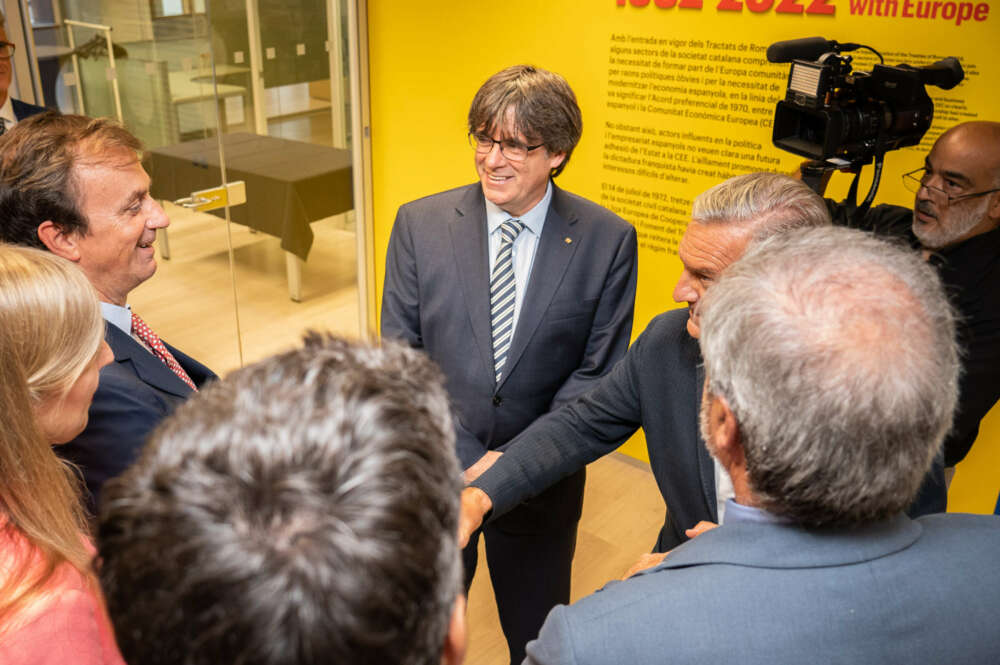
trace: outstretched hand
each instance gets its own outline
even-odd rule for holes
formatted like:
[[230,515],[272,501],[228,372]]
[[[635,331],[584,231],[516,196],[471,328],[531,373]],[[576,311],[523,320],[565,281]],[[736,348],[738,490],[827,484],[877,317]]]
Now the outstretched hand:
[[492,501],[486,493],[479,488],[469,487],[462,491],[460,509],[458,539],[460,548],[464,548],[468,543],[471,536],[482,524],[484,517],[492,508]]
[[[670,551],[659,553],[647,553],[642,555],[626,572],[621,579],[626,579],[642,571],[653,567],[660,564],[666,558]],[[718,524],[703,520],[698,522],[695,526],[685,531],[685,534],[692,539],[712,529],[718,527]]]

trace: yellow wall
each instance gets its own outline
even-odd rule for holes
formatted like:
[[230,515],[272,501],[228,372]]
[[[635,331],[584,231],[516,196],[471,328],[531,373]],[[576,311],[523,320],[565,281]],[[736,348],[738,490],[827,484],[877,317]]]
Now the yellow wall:
[[[740,11],[720,11],[718,0],[705,1],[700,9],[661,9],[671,0],[509,0],[504,3],[368,1],[376,284],[380,301],[386,247],[396,209],[406,201],[474,181],[473,155],[465,140],[465,115],[475,90],[489,75],[511,64],[529,62],[563,74],[577,94],[584,118],[584,136],[558,183],[569,190],[600,202],[610,186],[634,184],[647,195],[673,195],[689,200],[721,178],[699,175],[692,166],[660,171],[661,179],[640,176],[628,177],[607,169],[606,143],[610,123],[631,123],[665,131],[688,131],[723,138],[750,140],[760,145],[761,170],[792,171],[800,159],[772,147],[766,121],[756,127],[609,108],[612,46],[637,38],[654,41],[668,49],[666,41],[725,42],[760,47],[778,40],[814,36],[866,43],[886,53],[886,63],[915,62],[918,56],[960,56],[968,71],[967,81],[952,93],[931,92],[939,106],[939,117],[924,146],[891,153],[877,201],[907,204],[913,199],[901,186],[899,174],[920,166],[929,141],[944,127],[971,116],[994,117],[997,97],[991,84],[1000,72],[993,50],[997,19],[987,13],[979,22],[851,15],[850,0],[754,0],[736,3]],[[992,512],[1000,482],[993,470],[1000,467],[1000,413],[995,410],[966,466],[960,468],[953,486],[956,507]],[[641,249],[634,335],[657,313],[677,306],[669,296],[681,269],[675,255],[661,249]],[[645,459],[644,443],[639,437],[627,444],[625,451]],[[794,10],[796,5],[805,10],[832,7],[835,14],[778,12],[778,7]],[[837,176],[829,193],[839,198],[846,190],[848,178]],[[760,57],[749,69],[776,68],[786,74],[788,65],[767,65]],[[768,92],[770,109],[784,92],[784,80],[778,81],[780,90]],[[896,12],[913,11],[911,0],[899,0]],[[621,212],[639,228],[641,223],[625,211]],[[950,105],[950,118],[942,118],[944,105]],[[727,95],[739,92],[720,82]]]

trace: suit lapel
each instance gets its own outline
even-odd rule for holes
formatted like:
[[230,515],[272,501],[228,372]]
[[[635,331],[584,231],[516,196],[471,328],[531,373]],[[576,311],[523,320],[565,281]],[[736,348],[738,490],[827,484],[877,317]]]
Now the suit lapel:
[[106,322],[106,340],[113,352],[117,363],[130,363],[139,379],[161,391],[182,397],[186,397],[194,391],[186,384],[158,358],[148,351],[141,345],[114,325]]
[[485,202],[480,185],[469,185],[460,205],[453,211],[454,218],[449,226],[460,285],[481,361],[489,376],[493,377],[492,339],[489,303],[489,257],[486,225]]
[[529,342],[538,327],[562,281],[580,240],[580,232],[575,226],[577,220],[575,214],[566,210],[562,203],[562,192],[553,184],[553,195],[532,264],[531,272],[506,363],[505,371],[497,388],[499,389],[515,369]]

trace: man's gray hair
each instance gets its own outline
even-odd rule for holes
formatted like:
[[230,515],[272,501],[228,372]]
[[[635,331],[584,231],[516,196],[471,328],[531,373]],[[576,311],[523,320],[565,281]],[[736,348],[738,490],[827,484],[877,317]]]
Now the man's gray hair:
[[913,251],[855,230],[830,227],[797,231],[762,242],[728,268],[702,301],[700,343],[706,370],[708,394],[724,397],[738,421],[751,490],[761,508],[806,525],[857,524],[894,515],[911,503],[950,426],[956,404],[959,355],[954,333],[954,317],[936,272]]
[[830,212],[822,198],[802,182],[786,175],[766,172],[757,172],[729,178],[702,193],[694,200],[692,208],[692,221],[704,224],[723,223],[749,227],[757,240],[782,232],[796,228],[831,225]]
[[439,664],[454,602],[461,591],[461,568],[456,536],[461,482],[448,401],[439,370],[421,353],[389,343],[379,348],[312,334],[303,347],[240,370],[195,395],[157,430],[138,464],[106,488],[98,538],[103,563],[99,572],[124,659],[145,665],[241,663],[271,665],[338,663]]

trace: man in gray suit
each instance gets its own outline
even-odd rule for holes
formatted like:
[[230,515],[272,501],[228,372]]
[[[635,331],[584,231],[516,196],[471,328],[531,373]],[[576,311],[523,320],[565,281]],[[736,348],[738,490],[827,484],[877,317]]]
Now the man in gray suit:
[[[464,469],[493,458],[495,451],[540,417],[582,394],[626,353],[631,328],[636,277],[636,236],[634,228],[608,210],[556,187],[551,180],[564,169],[582,132],[581,114],[572,91],[562,76],[530,66],[514,66],[493,75],[478,91],[469,110],[468,127],[479,182],[402,205],[396,219],[388,249],[381,324],[381,333],[425,350],[443,369],[456,413],[457,452]],[[526,642],[535,636],[550,607],[569,598],[571,564],[582,503],[584,476],[582,469],[483,529],[489,569],[512,662],[522,661]],[[475,571],[478,531],[464,553],[468,585]]]
[[912,520],[904,515],[951,425],[957,398],[959,363],[954,317],[935,271],[913,252],[846,228],[823,228],[793,232],[763,243],[731,266],[701,302],[700,341],[706,376],[699,424],[707,447],[731,477],[736,497],[728,503],[727,522],[672,550],[661,564],[549,615],[538,640],[529,644],[527,663],[703,663],[737,661],[744,664],[855,663],[1000,663],[1000,568],[1000,517],[938,514]]

